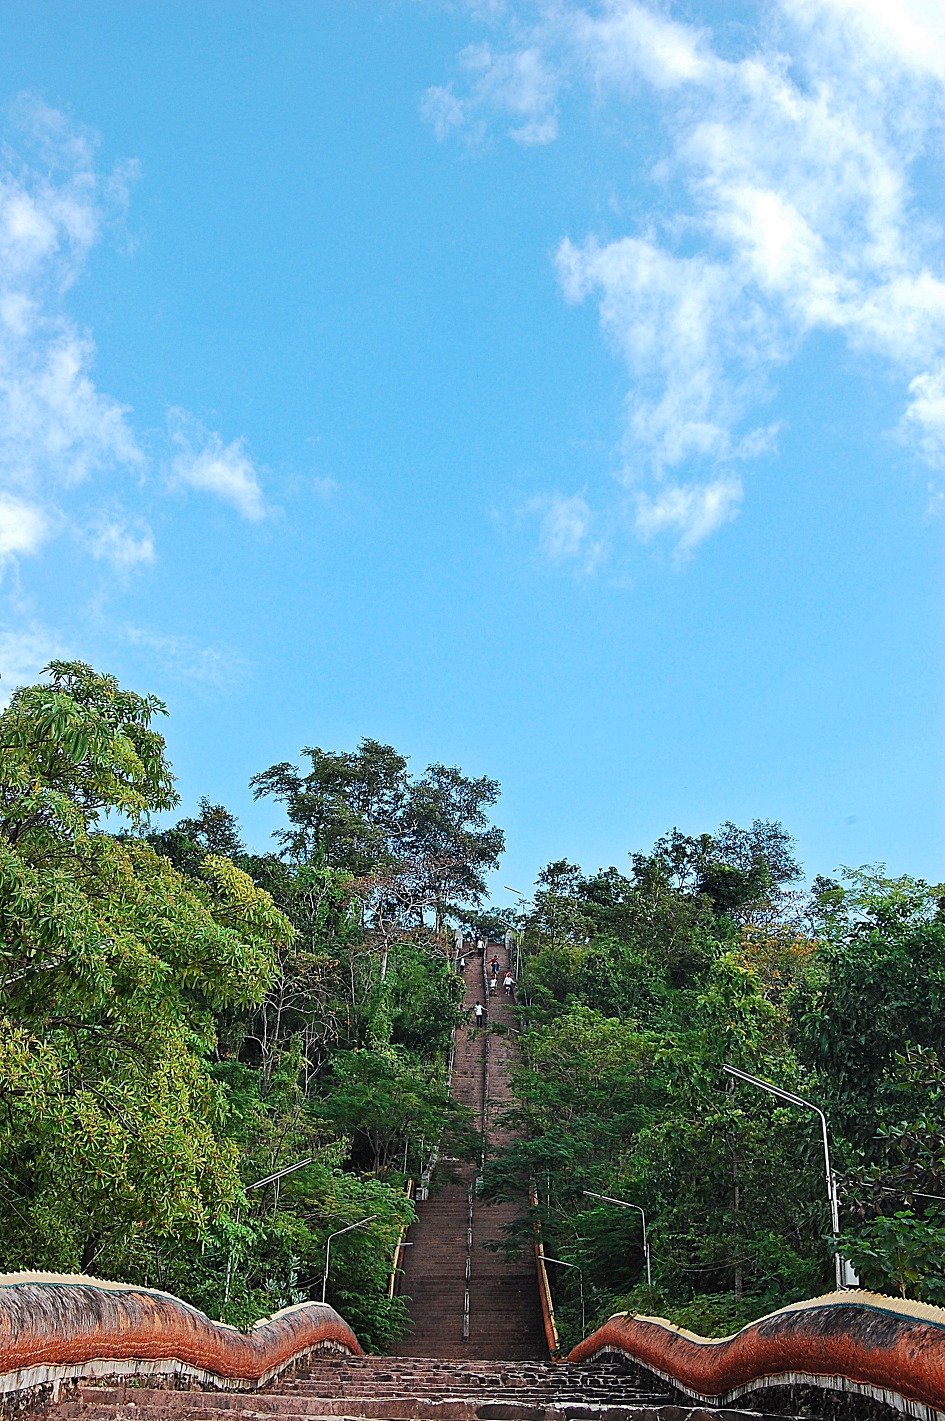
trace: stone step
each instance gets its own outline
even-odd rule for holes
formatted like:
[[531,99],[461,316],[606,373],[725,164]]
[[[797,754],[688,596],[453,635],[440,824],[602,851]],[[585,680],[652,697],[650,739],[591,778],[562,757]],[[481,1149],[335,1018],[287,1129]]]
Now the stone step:
[[[352,1405],[352,1399],[325,1400],[321,1410],[301,1409],[282,1397],[286,1405],[277,1410],[259,1405],[263,1398],[257,1394],[238,1396],[228,1394],[222,1407],[208,1405],[208,1394],[184,1393],[185,1405],[171,1408],[178,1421],[270,1421],[274,1415],[281,1421],[318,1421],[322,1418],[356,1418],[360,1421],[785,1421],[789,1419],[730,1409],[711,1411],[703,1407],[660,1404],[619,1404],[591,1405],[583,1402],[531,1403],[519,1398],[452,1398],[439,1400],[423,1396],[388,1399],[361,1398]],[[86,1407],[75,1413],[84,1421],[158,1421],[168,1413],[166,1392],[159,1401],[127,1401],[111,1407]],[[58,1407],[57,1416],[71,1415],[69,1406]]]
[[509,1391],[521,1396],[626,1401],[644,1396],[650,1400],[654,1394],[663,1394],[660,1388],[630,1387],[568,1387],[564,1385],[538,1385],[526,1382],[500,1384],[453,1382],[433,1377],[369,1383],[357,1382],[341,1383],[336,1389],[315,1385],[287,1386],[282,1394],[297,1397],[318,1397],[322,1396],[398,1394],[422,1388],[431,1395],[462,1394]]
[[326,1381],[304,1381],[286,1382],[279,1388],[280,1394],[309,1396],[351,1394],[366,1391],[370,1394],[382,1390],[406,1389],[421,1386],[439,1393],[449,1391],[498,1391],[503,1390],[560,1396],[605,1396],[619,1399],[644,1393],[648,1395],[654,1390],[629,1383],[622,1385],[615,1382],[600,1385],[534,1380],[527,1378],[506,1379],[492,1378],[453,1378],[430,1373],[420,1376],[373,1380],[369,1378],[340,1379],[334,1385]]

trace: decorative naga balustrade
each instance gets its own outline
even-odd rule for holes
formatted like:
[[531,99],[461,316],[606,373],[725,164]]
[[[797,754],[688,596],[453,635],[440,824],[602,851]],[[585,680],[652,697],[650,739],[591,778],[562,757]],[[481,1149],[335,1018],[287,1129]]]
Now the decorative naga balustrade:
[[41,1389],[57,1399],[62,1383],[78,1378],[134,1376],[180,1378],[221,1389],[248,1390],[261,1388],[282,1372],[315,1353],[331,1351],[360,1355],[362,1350],[352,1330],[329,1305],[308,1302],[281,1311],[256,1323],[247,1334],[216,1321],[171,1295],[157,1290],[84,1277],[39,1273],[0,1274],[0,1396]]
[[[678,1392],[708,1407],[726,1407],[736,1400],[766,1391],[779,1411],[833,1414],[837,1395],[846,1393],[854,1416],[873,1400],[920,1421],[945,1421],[945,1310],[860,1291],[836,1293],[781,1309],[725,1339],[705,1339],[658,1318],[617,1314],[573,1350],[567,1361],[584,1363],[615,1354],[670,1384]],[[212,1320],[175,1297],[157,1290],[81,1277],[24,1273],[0,1275],[0,1414],[31,1393],[42,1401],[59,1399],[62,1385],[79,1379],[135,1377],[237,1391],[256,1391],[313,1355],[326,1352],[362,1354],[356,1336],[332,1307],[310,1302],[274,1314],[245,1333]],[[823,1407],[809,1405],[814,1387],[823,1393]]]
[[869,1398],[922,1421],[945,1421],[945,1309],[857,1290],[831,1294],[784,1308],[723,1339],[706,1339],[658,1318],[618,1313],[571,1351],[567,1361],[586,1362],[608,1354],[625,1358],[670,1383],[679,1392],[715,1408],[769,1388],[814,1388]]

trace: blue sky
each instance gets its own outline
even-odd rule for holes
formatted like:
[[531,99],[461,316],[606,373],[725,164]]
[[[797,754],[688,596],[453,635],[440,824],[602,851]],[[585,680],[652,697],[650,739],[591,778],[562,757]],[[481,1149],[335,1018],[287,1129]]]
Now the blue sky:
[[727,819],[781,818],[810,873],[881,859],[894,871],[943,877],[943,467],[945,463],[945,258],[942,200],[945,14],[936,0],[777,0],[774,4],[480,3],[97,3],[93,0],[7,0],[0,23],[0,668],[6,693],[56,655],[82,658],[169,703],[167,734],[186,811],[204,794],[236,811],[260,848],[279,816],[248,796],[249,775],[312,744],[345,749],[367,734],[394,743],[418,771],[435,759],[500,778],[509,852],[496,883],[525,888],[549,858],[618,865],[674,824],[695,833]]

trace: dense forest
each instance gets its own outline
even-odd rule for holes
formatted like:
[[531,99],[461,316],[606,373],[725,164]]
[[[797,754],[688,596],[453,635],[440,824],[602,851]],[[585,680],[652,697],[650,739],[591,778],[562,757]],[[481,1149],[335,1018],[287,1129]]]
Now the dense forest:
[[[280,804],[284,819],[273,851],[251,852],[231,809],[202,800],[195,817],[172,820],[179,801],[160,725],[166,708],[80,663],[52,662],[42,683],[17,690],[0,716],[0,1267],[90,1272],[165,1288],[237,1325],[321,1292],[326,1239],[338,1230],[327,1294],[369,1347],[382,1350],[406,1327],[404,1299],[387,1293],[395,1240],[413,1215],[406,1182],[428,1167],[433,1150],[472,1159],[480,1146],[471,1121],[446,1093],[446,1060],[463,993],[451,959],[454,926],[504,934],[510,918],[488,908],[486,875],[499,865],[505,837],[492,820],[499,784],[437,763],[416,776],[393,747],[365,738],[353,752],[310,748],[255,775],[250,792]],[[674,830],[625,865],[588,874],[565,859],[549,864],[515,913],[521,1065],[514,1080],[517,1139],[488,1158],[481,1184],[487,1198],[536,1199],[506,1246],[530,1249],[537,1223],[550,1253],[575,1267],[551,1271],[564,1341],[580,1332],[582,1294],[589,1326],[620,1307],[659,1312],[705,1332],[727,1331],[776,1305],[831,1288],[837,1247],[868,1286],[945,1303],[945,1065],[940,1058],[945,967],[945,889],[869,868],[803,883],[791,838],[777,822],[690,836]],[[840,1190],[841,1237],[832,1238],[818,1118],[725,1074],[726,1062],[802,1095],[826,1111]],[[647,1216],[652,1279],[648,1282],[639,1209]]]
[[346,755],[307,749],[305,773],[287,763],[265,769],[253,781],[253,794],[273,796],[286,810],[277,853],[250,854],[231,812],[203,801],[198,816],[155,829],[178,801],[159,723],[165,708],[81,664],[52,663],[46,684],[18,689],[0,718],[0,913],[4,1001],[0,1052],[0,1267],[89,1272],[166,1288],[229,1322],[244,1323],[320,1292],[327,1236],[352,1223],[371,1221],[335,1240],[328,1295],[368,1346],[381,1348],[404,1327],[404,1301],[388,1297],[388,1276],[397,1236],[413,1214],[404,1186],[444,1135],[454,1155],[474,1151],[478,1139],[444,1090],[446,1053],[463,994],[440,931],[458,903],[478,901],[504,842],[486,816],[499,787],[440,765],[413,779],[402,755],[369,739]]
[[[537,1184],[537,1218],[550,1252],[577,1267],[554,1278],[565,1336],[572,1342],[579,1333],[582,1287],[590,1326],[619,1308],[658,1313],[706,1334],[721,1335],[780,1305],[834,1288],[837,1247],[868,1287],[945,1304],[945,1068],[941,1059],[945,973],[945,888],[872,870],[845,871],[839,879],[817,878],[804,894],[791,840],[779,824],[756,821],[748,830],[727,822],[715,835],[666,834],[648,854],[634,854],[626,876],[613,868],[588,876],[563,859],[545,868],[523,919],[523,1064],[517,1082],[519,1141],[489,1161],[485,1184],[494,1197],[508,1197]],[[816,1103],[829,1119],[840,1203],[840,1237],[832,1238],[820,1122],[816,1116],[724,1074],[726,1062]],[[628,1201],[646,1212],[653,1284],[645,1280],[641,1214],[588,1196],[584,1190]]]

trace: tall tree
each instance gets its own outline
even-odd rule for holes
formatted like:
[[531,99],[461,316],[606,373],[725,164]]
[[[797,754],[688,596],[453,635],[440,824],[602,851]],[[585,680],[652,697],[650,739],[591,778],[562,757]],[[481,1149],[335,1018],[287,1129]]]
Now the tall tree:
[[307,774],[285,761],[254,776],[250,783],[255,797],[271,796],[283,802],[291,826],[275,834],[290,860],[319,863],[360,875],[396,861],[405,829],[405,812],[409,795],[406,759],[389,746],[365,737],[354,752],[329,752],[313,746],[302,750],[312,766]]
[[[285,761],[255,776],[251,782],[255,797],[271,796],[283,802],[291,826],[275,834],[290,862],[320,863],[349,872],[365,881],[373,875],[378,881],[365,897],[377,902],[385,921],[394,919],[409,901],[420,924],[425,906],[433,906],[437,931],[452,908],[480,904],[485,893],[485,872],[497,866],[504,847],[504,832],[490,823],[487,810],[497,802],[501,788],[492,778],[465,776],[459,768],[433,764],[418,780],[409,777],[406,759],[388,745],[364,738],[355,752],[328,752],[315,747],[304,750],[312,766],[307,775]],[[392,880],[396,877],[403,880],[395,891]]]
[[448,909],[454,905],[479,907],[486,893],[485,872],[497,867],[506,844],[503,831],[490,823],[486,810],[497,803],[500,793],[499,783],[487,777],[467,777],[456,767],[434,764],[428,767],[423,777],[411,785],[406,811],[407,842],[414,857],[423,864],[425,877],[434,904],[436,927],[439,931]]
[[214,1010],[228,1003],[250,1003],[262,995],[272,972],[272,942],[291,938],[292,927],[244,873],[220,856],[206,856],[199,881],[185,878],[140,837],[106,834],[98,825],[106,814],[134,827],[176,801],[163,739],[151,723],[164,709],[155,698],[138,696],[81,663],[56,662],[49,667],[50,683],[17,690],[0,720],[0,976],[4,992],[0,1039],[0,1186],[6,1203],[0,1227],[7,1264],[61,1269],[126,1268],[133,1243],[145,1236],[192,1239],[229,1205],[239,1188],[238,1151],[222,1137],[226,1103],[206,1063],[214,1038]]

